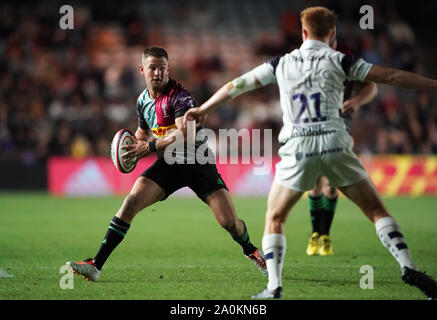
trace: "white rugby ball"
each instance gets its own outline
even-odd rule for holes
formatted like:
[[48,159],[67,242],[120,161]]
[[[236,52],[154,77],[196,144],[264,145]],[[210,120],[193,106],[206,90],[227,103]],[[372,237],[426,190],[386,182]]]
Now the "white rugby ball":
[[121,156],[127,151],[120,148],[123,146],[135,143],[133,138],[134,134],[128,129],[125,128],[118,131],[115,135],[112,141],[111,148],[111,154],[112,160],[117,170],[122,173],[128,173],[132,171],[136,166],[137,162],[137,158],[134,158],[128,161],[122,160]]

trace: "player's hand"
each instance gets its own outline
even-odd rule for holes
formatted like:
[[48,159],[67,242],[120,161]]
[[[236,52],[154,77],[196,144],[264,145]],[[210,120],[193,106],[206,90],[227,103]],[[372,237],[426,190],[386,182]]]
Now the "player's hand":
[[352,116],[360,107],[361,106],[359,102],[354,99],[348,99],[350,100],[346,100],[343,104],[342,113]]
[[196,127],[203,125],[206,120],[207,116],[206,112],[205,112],[199,107],[194,107],[196,108],[191,108],[187,110],[184,116],[183,122],[183,126],[187,128],[187,122],[190,121],[196,121]]
[[125,161],[131,161],[135,159],[136,159],[137,162],[138,160],[147,156],[151,153],[149,146],[149,143],[141,140],[137,140],[134,136],[134,143],[132,144],[122,146],[121,149],[126,150],[126,152],[120,157]]

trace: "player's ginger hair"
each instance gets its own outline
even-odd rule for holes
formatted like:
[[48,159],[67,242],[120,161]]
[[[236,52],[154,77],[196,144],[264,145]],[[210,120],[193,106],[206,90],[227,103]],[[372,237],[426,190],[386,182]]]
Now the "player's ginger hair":
[[300,17],[302,28],[306,29],[309,34],[318,38],[323,38],[327,36],[331,30],[335,27],[336,21],[336,17],[333,11],[324,7],[318,6],[316,7],[309,7],[305,9],[300,13]]

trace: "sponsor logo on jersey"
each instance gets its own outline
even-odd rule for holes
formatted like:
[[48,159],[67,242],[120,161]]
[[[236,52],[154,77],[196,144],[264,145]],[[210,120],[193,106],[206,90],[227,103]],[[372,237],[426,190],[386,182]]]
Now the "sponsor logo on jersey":
[[303,156],[303,153],[301,152],[297,152],[295,155],[297,161],[298,161],[302,160]]
[[292,132],[290,138],[301,137],[316,136],[335,133],[338,130],[332,129],[328,130],[324,128],[320,125],[315,125],[307,127],[293,125]]
[[156,139],[161,139],[167,136],[169,130],[176,129],[178,129],[177,128],[176,124],[172,124],[172,125],[164,127],[162,127],[152,128],[151,130],[153,134]]
[[344,149],[342,147],[339,147],[330,149],[326,150],[322,150],[321,152],[316,151],[318,152],[307,153],[305,154],[305,158],[307,158],[317,156],[322,156],[328,154],[334,153],[343,152]]
[[171,116],[167,113],[167,104],[163,104],[162,106],[163,114],[164,118],[167,117]]

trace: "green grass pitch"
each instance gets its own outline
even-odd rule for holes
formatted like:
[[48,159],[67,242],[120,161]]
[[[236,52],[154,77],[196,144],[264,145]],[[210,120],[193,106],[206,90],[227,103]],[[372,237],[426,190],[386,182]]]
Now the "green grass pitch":
[[[266,280],[243,255],[240,248],[218,224],[207,206],[198,199],[172,197],[145,210],[136,217],[125,239],[108,259],[98,282],[88,282],[77,276],[73,277],[73,289],[61,289],[60,280],[68,274],[59,272],[67,260],[77,261],[94,256],[105,234],[110,221],[121,204],[122,197],[94,198],[53,198],[46,194],[1,193],[0,201],[0,299],[164,299],[214,299],[233,300],[246,299],[265,288]],[[307,257],[305,251],[310,232],[310,225],[307,199],[302,199],[293,210],[286,225],[287,251],[283,275],[284,299],[363,299],[367,300],[390,299],[425,299],[418,289],[401,283],[399,265],[381,244],[372,225],[350,201],[340,198],[331,231],[335,255],[326,257]],[[437,279],[437,242],[436,238],[437,216],[437,198],[396,198],[383,200],[401,227],[415,262],[423,270]],[[240,217],[245,220],[254,244],[261,247],[266,198],[234,198],[234,203]],[[365,274],[359,273],[362,265],[371,265],[374,269],[374,289],[360,289],[360,280]]]

